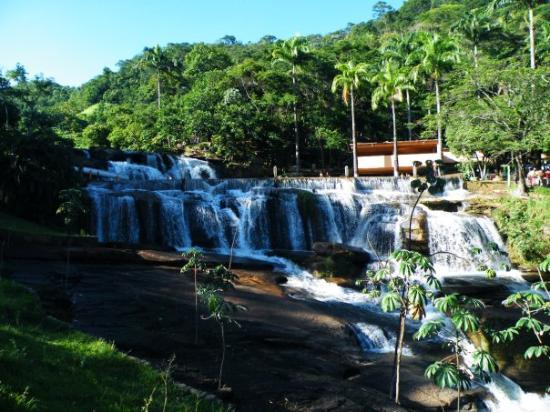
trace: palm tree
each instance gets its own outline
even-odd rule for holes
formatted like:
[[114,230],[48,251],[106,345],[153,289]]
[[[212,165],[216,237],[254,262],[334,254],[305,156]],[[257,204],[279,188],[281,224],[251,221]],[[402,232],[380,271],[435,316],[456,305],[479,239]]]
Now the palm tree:
[[443,37],[437,34],[425,33],[419,33],[420,46],[409,56],[408,63],[417,63],[417,71],[427,74],[434,83],[436,99],[437,119],[437,140],[438,138],[437,151],[438,157],[442,160],[442,151],[443,147],[441,117],[440,82],[444,73],[451,68],[452,64],[459,61],[459,49],[455,39],[448,37]]
[[361,79],[365,77],[367,73],[367,65],[364,63],[355,64],[352,60],[345,63],[340,63],[335,65],[335,67],[340,73],[335,76],[333,80],[331,89],[334,94],[340,87],[342,90],[342,99],[347,106],[350,102],[352,133],[353,168],[354,177],[358,177],[357,152],[355,113],[354,91],[358,88],[361,82]]
[[157,106],[160,110],[161,102],[161,77],[165,74],[173,69],[177,64],[176,60],[171,60],[159,45],[152,48],[144,48],[143,57],[139,63],[141,66],[153,69],[156,74]]
[[[417,81],[417,72],[408,62],[408,58],[418,45],[416,33],[412,32],[409,32],[393,38],[390,41],[382,50],[383,55],[388,59],[396,62],[407,75],[408,82],[411,87],[414,86]],[[410,89],[406,87],[405,91],[407,110],[407,127],[409,140],[412,140],[412,117],[410,93]]]
[[289,67],[289,72],[292,79],[292,83],[294,96],[293,107],[294,132],[295,138],[295,155],[297,172],[300,172],[300,143],[298,125],[297,102],[298,98],[297,81],[297,76],[300,70],[300,66],[307,54],[309,54],[309,46],[306,38],[299,36],[295,36],[290,39],[284,41],[275,47],[273,51],[272,50],[273,65],[277,65],[281,64]]
[[471,43],[473,50],[472,49],[474,64],[476,68],[478,65],[478,48],[480,43],[494,28],[494,26],[484,10],[474,9],[473,10],[466,12],[464,16],[452,26],[453,31],[457,32],[469,42]]
[[529,36],[530,58],[530,67],[535,70],[536,66],[535,45],[534,11],[534,9],[538,4],[542,4],[546,2],[546,0],[493,0],[489,6],[489,11],[493,12],[496,8],[505,7],[509,7],[511,8],[520,6],[522,8],[527,9],[528,13]]
[[396,119],[395,108],[395,103],[403,102],[403,91],[414,88],[409,83],[407,77],[390,61],[386,61],[382,70],[370,80],[377,86],[372,95],[372,107],[375,111],[380,104],[389,104],[391,108],[393,127],[393,162],[394,176],[398,178],[399,172]]

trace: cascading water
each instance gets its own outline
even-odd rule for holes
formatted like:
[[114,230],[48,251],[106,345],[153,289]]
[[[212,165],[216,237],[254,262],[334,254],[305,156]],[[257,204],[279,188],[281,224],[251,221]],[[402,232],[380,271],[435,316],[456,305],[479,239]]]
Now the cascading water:
[[[410,213],[410,206],[416,197],[407,179],[383,178],[343,179],[292,178],[275,181],[271,179],[217,179],[214,171],[206,162],[194,159],[147,155],[143,164],[128,162],[110,162],[109,171],[102,174],[105,181],[89,184],[88,192],[92,201],[95,232],[100,242],[117,242],[129,244],[155,244],[180,250],[195,246],[227,252],[235,239],[236,255],[261,256],[289,275],[286,286],[291,295],[332,303],[346,304],[357,308],[372,319],[369,324],[358,322],[353,327],[364,348],[370,352],[391,352],[393,336],[375,323],[382,318],[392,320],[392,316],[381,313],[376,303],[359,292],[319,279],[285,259],[265,256],[266,249],[309,250],[315,242],[324,241],[346,244],[364,249],[374,256],[383,258],[403,243],[402,224]],[[419,210],[426,215],[427,248],[433,256],[438,274],[456,276],[477,271],[480,263],[503,268],[510,265],[501,238],[489,218],[432,210],[420,205]],[[487,405],[493,411],[508,409],[509,405],[518,407],[527,399],[536,400],[548,410],[548,399],[532,394],[526,394],[514,383],[500,376],[487,386],[494,398]],[[464,196],[460,180],[452,179],[447,182],[445,197],[460,198]],[[481,250],[476,259],[465,260],[444,252],[468,257],[473,247]],[[517,410],[534,411],[543,410],[534,408]]]

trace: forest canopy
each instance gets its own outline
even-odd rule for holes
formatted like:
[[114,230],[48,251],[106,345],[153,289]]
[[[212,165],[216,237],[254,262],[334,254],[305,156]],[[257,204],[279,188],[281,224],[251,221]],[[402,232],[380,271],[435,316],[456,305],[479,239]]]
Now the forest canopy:
[[240,166],[270,167],[275,164],[285,168],[294,165],[297,152],[304,166],[339,167],[350,163],[351,124],[349,101],[344,95],[351,90],[342,83],[332,90],[333,78],[344,74],[337,68],[349,63],[363,67],[353,88],[354,131],[358,142],[391,141],[394,124],[398,139],[439,138],[454,150],[467,155],[481,149],[491,158],[509,161],[512,153],[523,158],[535,152],[550,150],[548,123],[548,64],[550,57],[550,4],[536,0],[468,0],[460,1],[407,0],[398,11],[379,1],[373,9],[374,20],[348,26],[337,32],[282,40],[268,34],[255,43],[242,43],[229,33],[214,44],[171,43],[165,46],[152,45],[130,59],[120,61],[116,70],[107,69],[79,87],[64,87],[45,77],[29,78],[23,65],[0,74],[0,131],[3,135],[58,136],[79,148],[104,147],[149,151],[186,152]]

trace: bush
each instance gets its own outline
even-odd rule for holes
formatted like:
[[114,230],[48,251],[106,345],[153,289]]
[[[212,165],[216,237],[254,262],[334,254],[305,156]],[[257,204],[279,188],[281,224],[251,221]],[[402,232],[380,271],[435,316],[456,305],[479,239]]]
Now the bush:
[[519,263],[530,267],[534,267],[550,253],[550,193],[547,191],[540,191],[527,200],[514,198],[503,199],[499,206],[494,212],[494,216],[499,229],[507,238],[512,259]]
[[54,134],[26,135],[13,131],[3,133],[0,137],[0,168],[2,175],[0,182],[0,209],[24,217],[42,222],[47,221],[54,216],[58,203],[58,194],[60,190],[77,186],[78,178],[72,144],[69,140],[61,139]]

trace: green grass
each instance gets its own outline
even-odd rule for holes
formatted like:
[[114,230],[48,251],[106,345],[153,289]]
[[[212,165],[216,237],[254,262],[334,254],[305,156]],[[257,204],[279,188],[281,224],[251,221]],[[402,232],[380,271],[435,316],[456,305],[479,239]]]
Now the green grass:
[[533,190],[530,194],[528,199],[522,199],[509,196],[501,199],[496,206],[493,215],[500,231],[506,236],[511,257],[514,262],[528,268],[535,268],[546,256],[550,255],[550,188],[541,187]]
[[0,212],[0,230],[5,230],[14,232],[27,233],[37,235],[59,236],[63,236],[66,234],[60,229],[56,229],[41,225],[6,213]]
[[[104,340],[93,338],[45,315],[35,297],[22,287],[3,279],[0,283],[0,411],[57,411],[70,412],[75,411],[163,411],[164,389],[160,372],[145,364],[129,357]],[[200,399],[169,382],[167,411],[218,411],[227,410],[223,406]],[[152,394],[152,401],[147,409],[143,407]]]

